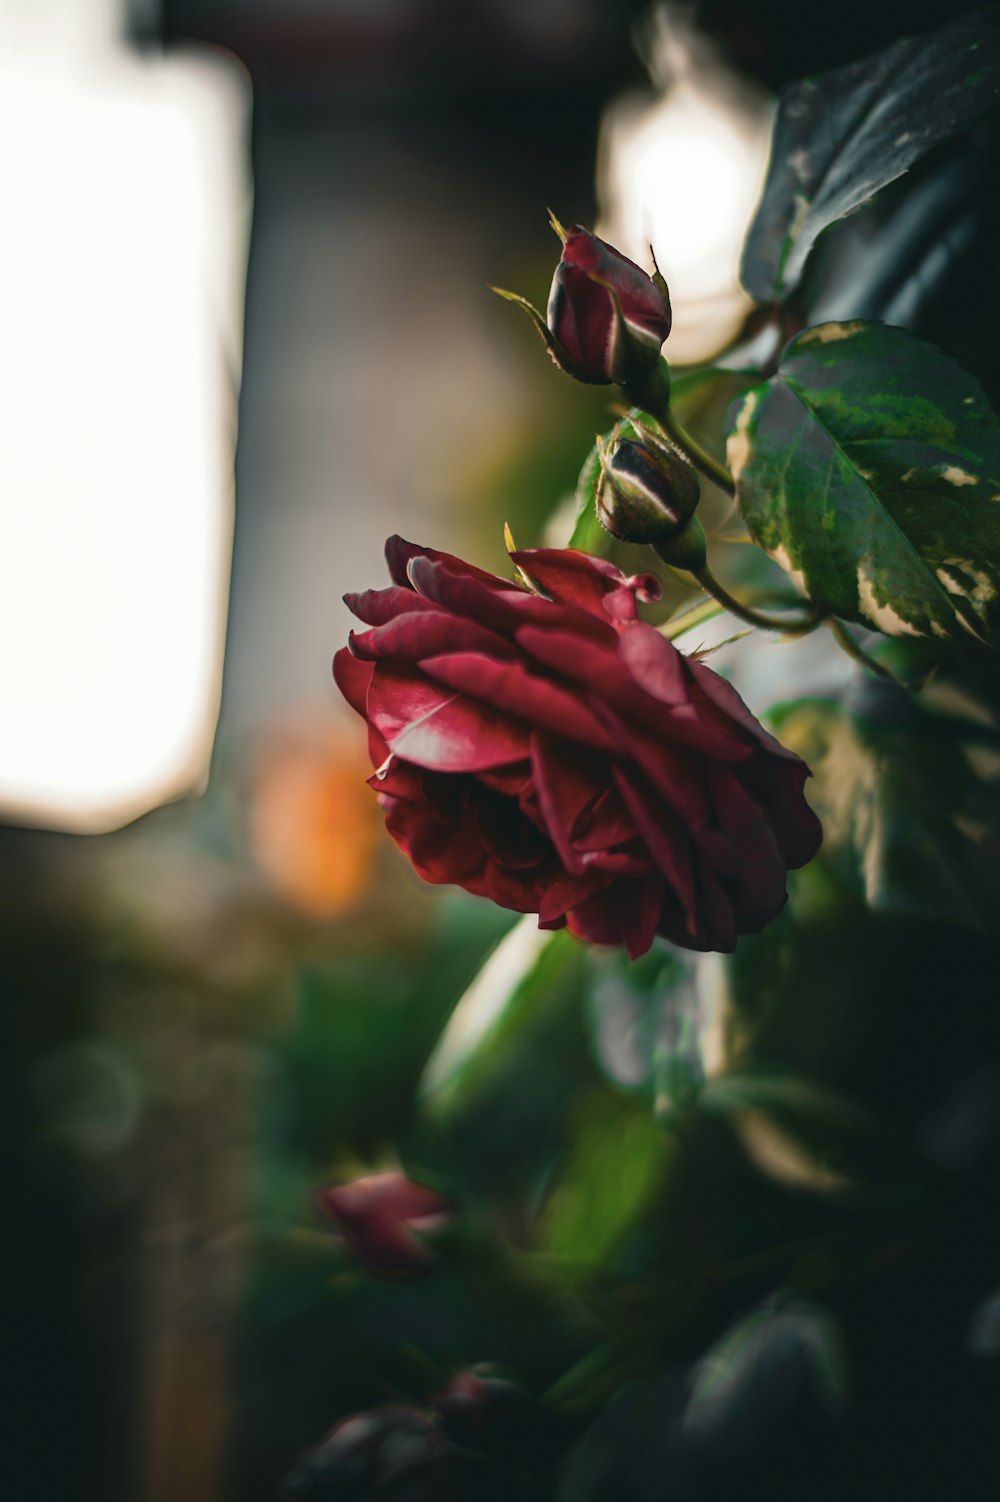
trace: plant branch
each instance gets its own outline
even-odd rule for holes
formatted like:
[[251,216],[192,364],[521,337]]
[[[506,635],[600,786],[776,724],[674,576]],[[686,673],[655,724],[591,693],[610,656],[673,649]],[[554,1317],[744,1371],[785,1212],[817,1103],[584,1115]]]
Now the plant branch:
[[824,617],[823,609],[808,601],[802,601],[807,611],[805,617],[797,620],[765,613],[739,601],[719,582],[706,564],[694,574],[700,585],[720,605],[738,618],[763,629],[776,630],[790,636],[798,636],[807,634],[817,627]]
[[721,464],[689,433],[684,429],[673,410],[668,407],[655,416],[665,436],[687,461],[703,476],[731,497],[735,495],[735,484],[728,470]]

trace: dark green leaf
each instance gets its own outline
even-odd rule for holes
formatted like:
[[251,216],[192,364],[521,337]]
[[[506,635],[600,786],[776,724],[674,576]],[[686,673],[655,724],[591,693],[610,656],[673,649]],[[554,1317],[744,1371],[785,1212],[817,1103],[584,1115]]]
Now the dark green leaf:
[[953,727],[904,703],[899,723],[858,715],[834,703],[816,701],[789,707],[776,721],[781,740],[802,755],[815,773],[809,796],[823,822],[825,859],[874,912],[952,924],[987,934],[1000,933],[1000,741],[969,725],[961,734]]
[[763,1302],[727,1330],[696,1366],[685,1422],[686,1428],[704,1439],[711,1438],[752,1454],[761,1444],[762,1430],[778,1429],[811,1399],[832,1415],[843,1409],[849,1400],[850,1374],[845,1340],[838,1322],[825,1307],[781,1292]]
[[642,1214],[664,1172],[668,1143],[645,1104],[638,1099],[613,1095],[602,1090],[582,1099],[572,1129],[572,1142],[563,1170],[545,1208],[540,1240],[540,1250],[566,1264],[567,1269],[582,1274],[599,1268]]
[[588,953],[565,932],[549,933],[539,930],[536,919],[530,914],[516,922],[487,959],[458,1004],[425,1070],[420,1090],[430,1110],[444,1109],[454,1098],[477,1086],[480,1071],[490,1072],[494,1059],[531,1023],[532,1017],[555,987],[581,974]]
[[814,242],[824,229],[862,205],[940,143],[971,125],[997,98],[1000,63],[1000,18],[993,7],[955,21],[945,29],[916,38],[904,38],[887,50],[789,88],[781,97],[763,198],[745,246],[740,276],[749,293],[762,301],[781,300],[796,287]]
[[907,1144],[883,1119],[848,1097],[809,1077],[757,1071],[713,1077],[703,1088],[698,1099],[701,1111],[718,1112],[729,1120],[749,1160],[769,1178],[790,1187],[826,1195],[866,1195],[875,1187],[886,1205],[885,1184],[901,1184],[903,1193],[911,1200],[917,1165]]
[[596,514],[595,492],[600,472],[598,449],[595,442],[588,455],[581,470],[576,489],[576,519],[567,546],[600,556],[607,552],[613,540],[600,523]]
[[699,989],[691,957],[659,940],[641,960],[631,962],[622,951],[594,949],[589,952],[588,977],[585,993],[595,1055],[606,1074],[616,1085],[641,1092],[662,1124],[675,1123],[695,1101],[706,1073],[701,1043],[708,1026],[707,1005]]
[[749,392],[738,409],[727,447],[741,511],[756,542],[799,581],[810,597],[844,619],[861,622],[890,635],[991,638],[998,625],[997,593],[1000,586],[1000,424],[977,382],[941,351],[898,328],[860,322],[826,324],[804,331],[786,347],[776,376]]

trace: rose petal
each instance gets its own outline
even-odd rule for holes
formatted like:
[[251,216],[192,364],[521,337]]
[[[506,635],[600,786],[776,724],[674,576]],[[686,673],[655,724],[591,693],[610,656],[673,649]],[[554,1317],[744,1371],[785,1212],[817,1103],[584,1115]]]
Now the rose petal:
[[688,705],[690,694],[683,656],[661,633],[647,623],[637,622],[622,631],[618,646],[618,653],[636,683],[654,698],[671,707]]
[[699,840],[709,834],[710,804],[704,778],[705,757],[695,759],[689,748],[677,746],[648,735],[634,726],[626,724],[614,711],[604,708],[599,716],[620,747],[626,747],[632,760],[636,762],[683,826]]
[[593,280],[586,271],[561,259],[555,271],[547,304],[546,321],[549,329],[575,364],[593,381],[610,383],[614,376],[617,317],[612,299],[608,291]]
[[395,534],[386,541],[385,554],[391,578],[396,585],[408,590],[413,588],[410,576],[410,566],[413,561],[423,559],[446,566],[456,573],[469,578],[494,583],[500,582],[492,575],[447,553],[413,544]]
[[581,821],[579,829],[574,826],[573,841],[576,848],[583,852],[604,850],[623,843],[635,837],[635,829],[614,786],[609,786]]
[[552,844],[520,811],[515,801],[491,793],[482,788],[473,805],[482,845],[492,861],[509,871],[526,871],[544,861],[552,861]]
[[600,719],[600,705],[611,705],[628,721],[682,745],[687,745],[721,760],[740,761],[747,759],[752,752],[744,737],[720,719],[720,724],[704,723],[690,705],[672,709],[647,693],[636,683],[617,655],[603,647],[557,630],[541,631],[532,626],[525,626],[516,632],[516,640],[529,654],[578,686]]
[[432,816],[425,805],[417,805],[406,800],[394,800],[386,807],[386,828],[423,878],[432,884],[463,883],[477,876],[483,869],[485,862],[482,838],[477,820],[469,813],[462,822],[444,823]]
[[616,766],[613,770],[616,785],[638,834],[656,865],[679,900],[686,916],[686,930],[692,939],[700,938],[698,897],[690,836],[668,811],[645,778],[631,768]]
[[[511,553],[512,561],[557,604],[577,607],[602,620],[606,620],[605,598],[608,593],[627,587],[627,581],[621,571],[607,560],[600,559],[576,549],[522,549]],[[632,596],[633,614],[635,602]]]
[[488,788],[513,797],[518,797],[528,783],[531,775],[530,762],[525,761],[514,765],[488,769],[481,769],[476,775],[477,780]]
[[411,587],[392,586],[384,589],[344,594],[343,601],[356,617],[371,626],[381,626],[398,615],[421,610],[435,610],[433,603],[421,599]]
[[366,714],[367,698],[373,671],[370,665],[356,660],[347,647],[340,649],[335,655],[333,661],[333,676],[338,688],[351,707],[363,718]]
[[549,927],[557,920],[564,917],[570,909],[576,907],[609,887],[613,879],[611,875],[595,870],[578,874],[561,872],[554,876],[545,887],[538,910],[540,926]]
[[714,709],[731,722],[739,726],[770,752],[784,760],[799,763],[800,758],[774,738],[752,714],[732,684],[704,664],[693,658],[684,658],[685,667],[700,693],[696,693],[694,701],[701,709],[703,714]]
[[700,920],[695,937],[699,940],[703,948],[722,953],[728,953],[734,951],[739,934],[747,931],[737,920],[733,903],[728,892],[708,864],[704,860],[696,862],[696,869],[699,894],[699,912]]
[[528,671],[520,661],[498,662],[477,654],[456,652],[424,660],[421,665],[428,675],[483,705],[489,705],[538,727],[562,734],[568,738],[606,753],[613,753],[617,747],[589,705],[578,696],[542,677]]
[[[382,757],[376,762],[374,745],[372,759],[379,769],[366,782],[378,793],[419,802],[425,797],[424,786],[424,773],[422,769],[389,755],[387,746]],[[369,726],[372,735],[376,736],[381,747],[385,744]]]
[[576,906],[567,913],[567,925],[572,933],[589,941],[604,944],[625,944],[630,958],[637,959],[650,948],[661,916],[663,900],[663,882],[659,876],[644,879],[620,881]]
[[461,883],[469,892],[488,898],[498,905],[515,912],[538,913],[546,890],[552,875],[552,869],[544,866],[524,871],[511,871],[493,861],[488,861],[484,867],[482,874],[474,880]]
[[559,606],[504,581],[493,579],[488,584],[482,580],[452,571],[442,563],[423,557],[412,560],[410,571],[414,584],[424,598],[457,615],[473,620],[490,629],[512,636],[525,623],[535,623],[546,630],[559,629],[613,645],[616,637],[610,621],[573,606]]
[[400,615],[383,625],[367,632],[350,634],[349,645],[354,656],[366,660],[392,658],[414,661],[448,652],[475,652],[501,659],[508,659],[516,655],[516,649],[511,642],[471,621],[456,618],[446,612],[426,608],[422,611]]
[[822,824],[804,797],[803,787],[810,773],[804,762],[797,758],[798,766],[761,752],[748,766],[743,776],[748,789],[764,808],[773,828],[786,865],[794,870],[812,860],[822,841]]
[[584,861],[572,844],[573,830],[582,813],[608,788],[608,773],[595,758],[584,756],[572,743],[535,729],[531,736],[531,756],[534,785],[546,827],[567,872],[577,874],[584,870]]
[[376,665],[368,695],[368,715],[394,754],[427,769],[443,772],[471,772],[525,759],[529,751],[526,727],[485,704],[475,703],[442,687],[407,665],[381,662]]
[[563,260],[613,286],[625,319],[662,343],[670,333],[671,321],[669,309],[648,273],[610,244],[576,224],[568,231],[563,250]]
[[656,867],[637,838],[632,843],[635,849],[624,849],[598,850],[584,853],[584,863],[587,871],[601,872],[607,875],[631,877],[638,876],[647,876],[656,873]]

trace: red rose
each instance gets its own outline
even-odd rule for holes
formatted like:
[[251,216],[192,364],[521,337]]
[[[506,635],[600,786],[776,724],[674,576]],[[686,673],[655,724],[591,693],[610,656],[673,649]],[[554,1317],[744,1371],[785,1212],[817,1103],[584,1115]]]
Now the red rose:
[[809,769],[762,728],[730,685],[637,618],[636,601],[658,586],[648,575],[627,580],[612,564],[573,550],[528,550],[511,555],[539,594],[452,558],[392,537],[386,551],[394,587],[346,597],[351,610],[372,629],[353,636],[333,661],[340,691],[367,721],[376,790],[391,834],[426,881],[456,884],[516,911],[538,913],[541,928],[563,928],[594,943],[623,943],[634,958],[647,950],[657,932],[685,948],[730,951],[741,934],[756,932],[774,918],[786,899],[786,870],[806,863],[819,847],[821,829],[802,792]]
[[430,1187],[414,1182],[401,1173],[390,1171],[327,1187],[315,1194],[315,1203],[321,1214],[334,1224],[348,1250],[374,1272],[413,1276],[430,1270],[436,1258],[421,1237],[443,1228],[453,1217],[455,1211],[449,1200]]
[[564,366],[577,378],[592,383],[634,383],[657,364],[662,344],[671,330],[671,311],[664,284],[657,285],[648,274],[609,244],[576,224],[565,231],[562,255],[555,271],[547,307],[547,324],[554,341],[567,358]]

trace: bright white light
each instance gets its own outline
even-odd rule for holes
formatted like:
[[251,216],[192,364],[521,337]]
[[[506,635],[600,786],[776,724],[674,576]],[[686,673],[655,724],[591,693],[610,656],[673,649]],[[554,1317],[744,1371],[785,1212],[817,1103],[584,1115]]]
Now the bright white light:
[[598,194],[603,210],[599,232],[641,265],[650,266],[650,244],[672,292],[673,328],[665,351],[673,364],[692,364],[707,359],[735,335],[751,304],[738,283],[738,266],[743,240],[763,183],[772,117],[770,104],[740,84],[676,29],[662,29],[653,69],[666,81],[664,94],[654,101],[629,99],[613,107],[603,122],[598,172]]
[[0,173],[5,224],[0,253],[0,816],[74,830],[108,829],[199,785],[206,775],[218,704],[232,521],[232,474],[248,198],[244,143],[248,100],[244,79],[219,60],[140,59],[114,47],[106,0],[0,0]]

